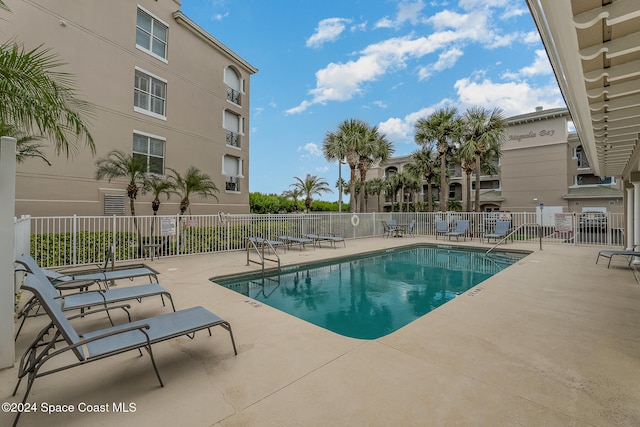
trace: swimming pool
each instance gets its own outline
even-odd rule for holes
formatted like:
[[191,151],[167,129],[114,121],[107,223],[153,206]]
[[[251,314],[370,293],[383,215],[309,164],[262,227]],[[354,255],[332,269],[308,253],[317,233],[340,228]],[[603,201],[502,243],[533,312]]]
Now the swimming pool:
[[457,296],[521,259],[528,254],[519,252],[494,252],[488,257],[483,251],[449,246],[430,246],[422,245],[394,249],[320,263],[282,268],[279,274],[264,277],[260,274],[219,280],[213,279],[218,284],[314,324],[343,335],[363,339],[375,339],[388,334],[413,321]]

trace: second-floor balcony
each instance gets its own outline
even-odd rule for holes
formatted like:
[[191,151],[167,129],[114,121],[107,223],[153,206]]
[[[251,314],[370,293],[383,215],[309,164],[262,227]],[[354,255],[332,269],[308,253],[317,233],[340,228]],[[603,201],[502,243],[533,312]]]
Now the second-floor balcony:
[[226,137],[226,145],[232,146],[237,148],[241,148],[241,140],[240,135],[234,132],[227,130]]
[[241,105],[241,93],[238,91],[230,87],[227,87],[227,100],[237,105]]

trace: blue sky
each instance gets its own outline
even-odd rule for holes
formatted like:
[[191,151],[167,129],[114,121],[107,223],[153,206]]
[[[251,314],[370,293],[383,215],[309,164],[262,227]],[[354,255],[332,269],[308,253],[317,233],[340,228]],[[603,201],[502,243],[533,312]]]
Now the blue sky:
[[[471,106],[499,107],[509,116],[531,112],[538,106],[553,108],[565,106],[540,39],[524,0],[397,1],[385,0],[182,0],[182,9],[185,14],[259,70],[251,79],[250,110],[250,191],[281,194],[294,182],[294,176],[317,175],[327,180],[335,193],[323,195],[322,200],[333,201],[339,199],[334,187],[338,177],[338,165],[324,161],[321,150],[324,137],[345,119],[356,118],[378,127],[394,145],[395,155],[409,154],[418,148],[413,139],[415,122],[438,108],[451,105],[462,111]],[[348,166],[343,166],[342,175],[348,178]]]

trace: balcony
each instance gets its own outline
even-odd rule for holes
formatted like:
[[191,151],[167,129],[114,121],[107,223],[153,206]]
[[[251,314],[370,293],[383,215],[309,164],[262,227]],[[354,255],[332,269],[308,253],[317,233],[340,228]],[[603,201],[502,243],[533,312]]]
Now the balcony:
[[232,146],[238,148],[240,148],[241,140],[240,135],[234,132],[227,130],[226,137],[226,145]]
[[227,88],[227,100],[237,105],[241,105],[241,93],[232,88],[228,87]]
[[235,177],[226,177],[225,190],[227,191],[238,192],[240,191],[239,186],[239,178]]

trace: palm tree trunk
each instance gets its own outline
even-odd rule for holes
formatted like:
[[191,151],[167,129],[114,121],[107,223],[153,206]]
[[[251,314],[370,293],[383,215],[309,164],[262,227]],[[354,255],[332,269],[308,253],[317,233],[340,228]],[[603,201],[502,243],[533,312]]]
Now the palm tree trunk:
[[[471,203],[471,173],[470,169],[465,171],[466,177],[466,211],[470,213],[473,209]],[[476,187],[477,189],[477,185],[476,183]]]
[[355,208],[357,196],[356,191],[356,164],[349,164],[350,168],[350,182],[349,184],[350,194],[349,213],[355,213],[354,207]]
[[440,160],[441,166],[440,164],[441,171],[440,194],[439,207],[441,212],[446,212],[447,208],[447,199],[448,195],[447,180],[447,170],[446,151],[438,153],[440,154]]
[[480,155],[476,154],[475,159],[475,208],[475,212],[480,212],[480,166],[481,162]]

